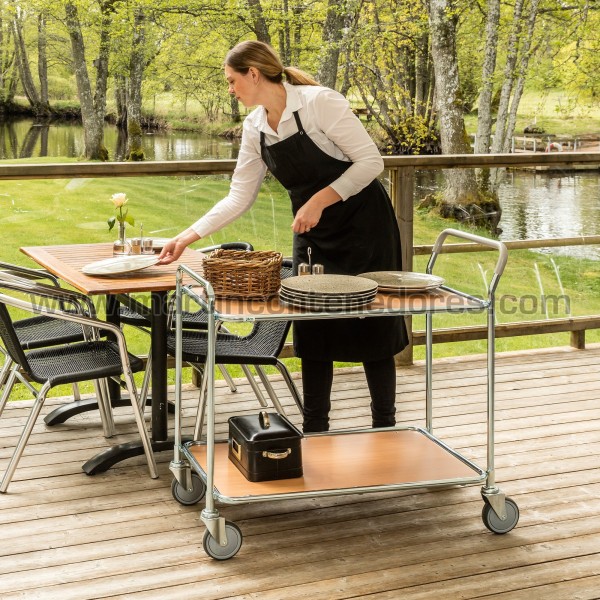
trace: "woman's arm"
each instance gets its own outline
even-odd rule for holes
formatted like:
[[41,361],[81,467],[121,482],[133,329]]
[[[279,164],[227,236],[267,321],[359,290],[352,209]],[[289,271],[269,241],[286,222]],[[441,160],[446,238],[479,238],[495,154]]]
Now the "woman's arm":
[[266,167],[260,155],[260,146],[258,133],[254,127],[245,125],[249,119],[245,119],[241,145],[235,170],[233,174],[228,195],[219,202],[201,218],[187,229],[165,244],[159,256],[160,264],[168,264],[178,259],[188,245],[221,229],[238,218],[250,208],[255,201],[266,172]]

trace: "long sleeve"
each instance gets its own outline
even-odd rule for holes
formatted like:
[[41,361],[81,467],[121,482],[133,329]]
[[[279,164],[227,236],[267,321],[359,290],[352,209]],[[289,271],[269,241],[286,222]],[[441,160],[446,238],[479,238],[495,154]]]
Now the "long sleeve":
[[202,238],[206,237],[224,227],[235,220],[248,210],[255,201],[266,172],[266,167],[260,155],[260,146],[257,130],[246,120],[244,124],[241,144],[236,167],[233,174],[228,195],[220,201],[208,212],[190,227]]

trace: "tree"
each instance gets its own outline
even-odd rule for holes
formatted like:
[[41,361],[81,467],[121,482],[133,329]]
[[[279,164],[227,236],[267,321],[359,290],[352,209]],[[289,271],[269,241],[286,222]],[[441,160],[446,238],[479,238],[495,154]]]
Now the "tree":
[[115,0],[98,0],[99,18],[100,23],[99,32],[98,59],[94,60],[96,85],[93,92],[86,59],[86,47],[79,17],[78,7],[72,0],[65,3],[66,24],[71,42],[73,64],[77,85],[84,131],[84,154],[86,158],[96,160],[108,160],[108,152],[103,143],[103,131],[106,108],[106,97],[109,59],[111,14]]
[[22,6],[14,4],[12,23],[16,60],[21,83],[23,90],[36,118],[48,115],[50,111],[48,99],[45,35],[45,20],[42,12],[38,16],[38,72],[41,86],[39,93],[34,81],[23,32],[23,21],[26,16]]
[[[456,27],[458,14],[455,0],[430,0],[429,11],[429,19],[432,42],[431,46],[436,82],[436,106],[438,113],[442,153],[447,154],[462,154],[470,152],[470,147],[467,139],[461,98],[456,47],[457,35]],[[497,198],[480,194],[474,172],[464,169],[444,171],[445,186],[439,208],[442,216],[463,220],[467,219],[489,227],[495,232],[501,213]]]
[[142,125],[141,121],[142,91],[142,82],[144,70],[146,65],[145,46],[145,12],[143,7],[137,7],[134,14],[134,21],[132,31],[132,44],[129,69],[129,92],[127,98],[127,129],[128,137],[127,160],[135,161],[144,159],[144,154],[142,146]]
[[356,90],[365,106],[384,133],[386,139],[382,145],[388,154],[410,154],[429,153],[437,151],[438,145],[433,107],[434,78],[430,76],[431,63],[427,49],[429,41],[426,6],[422,2],[406,3],[399,0],[392,0],[387,3],[378,1],[366,2],[357,5],[352,25],[347,35],[351,50],[346,70],[350,70],[352,88]]
[[344,3],[341,3],[337,0],[328,0],[327,7],[327,13],[323,29],[323,48],[321,52],[320,64],[317,73],[317,80],[323,85],[335,89],[336,87],[338,67],[343,36],[343,29],[347,19],[344,9]]
[[12,41],[12,20],[7,13],[4,3],[0,3],[0,115],[8,111],[13,102],[16,89],[17,81],[15,54],[15,47]]

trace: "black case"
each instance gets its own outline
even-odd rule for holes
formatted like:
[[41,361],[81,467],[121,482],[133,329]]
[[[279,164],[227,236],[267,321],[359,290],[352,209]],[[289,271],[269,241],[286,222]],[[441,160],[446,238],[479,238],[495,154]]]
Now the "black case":
[[277,413],[268,413],[262,410],[259,415],[241,416],[236,416],[229,418],[229,458],[244,475],[250,481],[254,482],[301,477],[303,473],[302,467],[301,444],[302,433],[285,417]]

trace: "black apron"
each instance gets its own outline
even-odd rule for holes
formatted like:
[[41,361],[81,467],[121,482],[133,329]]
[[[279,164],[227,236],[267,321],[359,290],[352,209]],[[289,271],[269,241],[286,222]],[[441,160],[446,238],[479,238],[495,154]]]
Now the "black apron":
[[[300,262],[309,262],[307,248],[311,248],[312,263],[323,263],[326,274],[357,275],[366,271],[402,270],[400,238],[397,222],[390,199],[381,183],[376,179],[354,196],[325,208],[318,224],[307,233],[293,235],[293,262],[295,275]],[[375,318],[337,319],[294,322],[294,348],[297,356],[308,359],[359,362],[379,360],[400,352],[407,344],[407,335],[403,317],[373,317]],[[266,146],[264,132],[260,134],[261,156],[274,177],[286,188],[290,196],[294,215],[315,193],[331,184],[353,164],[331,157],[317,146],[305,132],[297,112],[293,112],[299,131],[286,139],[271,145]]]

